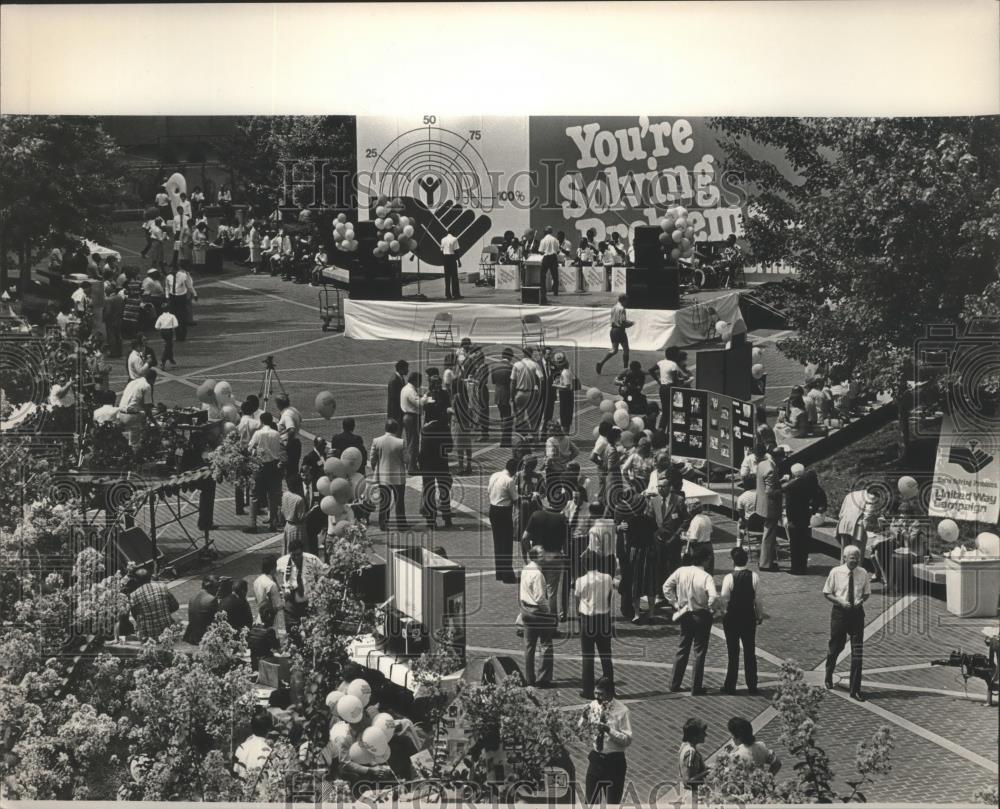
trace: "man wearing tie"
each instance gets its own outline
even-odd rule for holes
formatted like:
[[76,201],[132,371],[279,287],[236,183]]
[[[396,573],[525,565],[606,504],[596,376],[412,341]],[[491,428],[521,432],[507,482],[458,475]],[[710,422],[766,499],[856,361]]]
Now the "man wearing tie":
[[832,603],[830,636],[825,678],[825,688],[833,689],[833,674],[839,657],[849,637],[851,644],[850,687],[850,697],[860,702],[866,701],[860,691],[861,685],[865,616],[863,604],[871,595],[870,579],[867,571],[860,567],[861,553],[858,547],[850,545],[843,550],[843,564],[831,569],[823,588],[824,597]]
[[408,361],[400,360],[396,362],[393,377],[389,380],[387,388],[387,419],[391,419],[401,426],[403,419],[400,397],[401,392],[406,382],[406,378],[409,372]]

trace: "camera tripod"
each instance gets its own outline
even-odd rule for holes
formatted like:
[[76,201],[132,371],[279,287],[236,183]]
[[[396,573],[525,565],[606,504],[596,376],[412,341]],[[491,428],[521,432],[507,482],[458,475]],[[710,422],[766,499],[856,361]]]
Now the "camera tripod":
[[287,392],[278,375],[275,363],[273,356],[269,356],[264,359],[265,369],[260,388],[259,397],[261,409],[266,411],[268,402],[272,395],[275,382],[282,395],[287,396]]

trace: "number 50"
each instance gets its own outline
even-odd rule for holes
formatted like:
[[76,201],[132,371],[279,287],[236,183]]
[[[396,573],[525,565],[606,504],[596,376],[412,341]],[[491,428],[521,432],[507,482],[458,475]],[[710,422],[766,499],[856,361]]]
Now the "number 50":
[[423,125],[432,125],[436,124],[436,115],[423,115]]

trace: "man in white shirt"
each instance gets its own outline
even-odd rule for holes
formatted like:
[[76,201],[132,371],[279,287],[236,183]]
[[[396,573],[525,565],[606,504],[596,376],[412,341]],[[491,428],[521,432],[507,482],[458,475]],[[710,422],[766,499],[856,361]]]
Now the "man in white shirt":
[[297,633],[302,619],[306,616],[310,597],[321,579],[325,577],[329,568],[319,557],[305,551],[301,539],[292,539],[288,545],[288,552],[277,560],[277,581],[284,597],[284,614],[286,627],[290,633]]
[[630,349],[626,330],[635,324],[627,318],[627,306],[628,300],[626,295],[621,295],[611,311],[610,324],[610,332],[611,350],[602,360],[598,362],[596,368],[598,375],[601,374],[604,364],[616,355],[621,347],[623,353],[623,368],[628,369],[630,360]]
[[449,233],[440,241],[440,248],[443,256],[444,264],[445,295],[448,300],[461,299],[458,275],[458,259],[461,248],[458,238]]
[[490,506],[489,516],[493,539],[495,562],[495,579],[504,583],[515,583],[517,579],[513,571],[513,510],[517,497],[515,478],[517,467],[517,460],[509,459],[506,463],[505,468],[491,475],[487,486]]
[[250,526],[246,533],[256,533],[257,527],[258,503],[266,497],[269,514],[269,530],[275,532],[281,529],[278,523],[281,495],[282,478],[279,466],[283,453],[279,434],[274,428],[274,419],[270,413],[263,413],[260,417],[260,428],[255,431],[250,439],[248,446],[249,451],[257,456],[261,464],[255,476],[254,490],[250,503]]
[[262,624],[260,617],[260,610],[268,605],[274,610],[276,615],[281,613],[283,600],[276,579],[276,573],[278,557],[269,554],[262,560],[261,573],[254,581],[252,587],[258,613],[255,623]]
[[544,231],[545,235],[540,240],[538,249],[542,256],[541,273],[541,285],[543,300],[545,295],[546,284],[546,275],[551,273],[553,288],[552,292],[553,296],[558,296],[558,261],[560,249],[559,241],[553,234],[552,226],[547,226]]
[[386,421],[384,434],[373,440],[369,455],[374,477],[382,498],[379,503],[379,527],[383,530],[388,529],[390,508],[394,505],[398,530],[404,530],[406,525],[405,498],[406,470],[405,444],[400,435],[400,424],[394,419],[390,418]]
[[517,431],[522,437],[535,432],[535,425],[539,422],[543,409],[541,390],[543,372],[534,357],[535,349],[527,345],[523,350],[523,357],[513,365],[511,381],[514,418]]
[[128,376],[130,381],[134,380],[142,376],[143,370],[149,366],[144,353],[145,343],[144,339],[141,335],[136,337],[132,341],[132,349],[127,359],[126,363]]
[[139,444],[144,424],[153,420],[152,409],[152,385],[155,381],[156,375],[155,369],[144,366],[139,376],[128,383],[124,388],[119,406],[119,411],[137,418],[127,428],[130,446],[134,447]]
[[407,378],[407,382],[400,391],[400,408],[402,412],[402,424],[404,436],[405,452],[408,473],[412,475],[418,474],[420,441],[420,434],[419,415],[421,406],[424,400],[419,391],[422,380],[420,372],[411,372]]
[[184,268],[180,268],[166,276],[165,291],[174,313],[178,319],[179,323],[176,336],[177,341],[186,341],[187,329],[188,325],[194,325],[191,304],[192,300],[198,300],[191,275]]
[[253,780],[257,773],[264,767],[271,755],[271,747],[267,737],[273,728],[273,721],[271,715],[266,708],[257,708],[251,720],[251,735],[239,745],[234,754],[233,771],[236,776],[244,780]]
[[870,575],[860,566],[861,552],[857,546],[849,545],[843,549],[843,564],[830,570],[823,589],[824,597],[832,603],[830,638],[826,663],[825,684],[827,689],[833,689],[833,674],[840,656],[849,637],[851,644],[850,685],[850,697],[860,702],[866,701],[860,690],[862,673],[865,618],[863,604],[871,595]]
[[613,683],[613,666],[611,650],[612,627],[611,604],[614,591],[614,583],[610,574],[599,570],[604,561],[593,554],[587,554],[587,571],[574,582],[574,590],[581,622],[581,647],[583,666],[582,689],[580,696],[586,699],[593,699],[595,694],[594,673],[594,658],[596,649],[601,659],[603,679]]
[[660,413],[658,429],[671,429],[667,425],[670,412],[670,398],[673,385],[677,384],[683,385],[691,378],[680,365],[686,355],[674,346],[668,346],[664,352],[664,358],[648,369],[648,374],[659,385]]
[[727,672],[722,692],[735,695],[741,644],[743,650],[745,674],[748,693],[752,695],[757,693],[757,671],[755,647],[756,627],[764,618],[763,604],[759,594],[759,575],[747,569],[748,555],[746,549],[734,547],[730,552],[735,569],[724,577],[719,601],[724,612],[723,625],[727,645],[728,659]]
[[288,396],[282,394],[275,397],[275,404],[279,414],[277,425],[278,432],[282,434],[290,430],[299,431],[302,423],[302,417],[300,412],[290,404],[290,400]]
[[631,743],[633,734],[628,707],[614,698],[614,686],[611,678],[603,677],[595,684],[595,697],[593,702],[589,705],[580,721],[581,726],[588,725],[594,733],[593,745],[588,757],[584,802],[591,806],[611,806],[621,804],[627,771],[625,751]]
[[[527,685],[545,689],[553,687],[552,681],[554,664],[552,639],[556,626],[556,617],[549,609],[550,598],[545,576],[539,564],[544,554],[543,548],[537,544],[528,551],[528,562],[521,572],[519,591],[521,614],[524,630],[525,656],[525,678]],[[536,648],[541,650],[542,657],[541,666],[536,680],[535,664]]]
[[672,682],[670,688],[671,692],[680,692],[690,653],[693,644],[695,656],[693,668],[692,695],[703,695],[707,693],[703,686],[704,669],[713,619],[713,613],[718,597],[713,578],[705,570],[711,549],[708,545],[700,543],[691,548],[691,564],[680,568],[669,577],[663,587],[664,596],[675,608],[674,620],[680,623],[680,638],[673,666]]

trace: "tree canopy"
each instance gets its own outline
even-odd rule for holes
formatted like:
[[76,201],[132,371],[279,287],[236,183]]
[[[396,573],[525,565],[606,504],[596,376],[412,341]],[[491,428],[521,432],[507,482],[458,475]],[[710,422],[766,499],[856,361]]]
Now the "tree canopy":
[[[726,169],[742,175],[753,198],[744,225],[755,259],[767,262],[783,260],[798,268],[797,283],[788,286],[787,312],[796,336],[779,344],[784,353],[798,360],[838,366],[872,389],[902,392],[913,373],[913,348],[929,324],[956,324],[975,313],[966,304],[979,300],[997,276],[1000,263],[1000,118],[994,117],[872,119],[842,118],[713,118],[729,156]],[[772,163],[751,154],[753,144],[781,151],[799,177],[790,179]]]
[[114,204],[123,198],[124,168],[118,147],[95,117],[13,115],[0,117],[0,264],[5,285],[9,250],[19,255],[22,281],[26,279],[36,251],[51,232],[62,233],[70,232],[94,238],[106,237]]
[[[343,116],[251,116],[242,118],[237,123],[230,150],[229,165],[236,172],[243,196],[254,207],[269,211],[278,206],[300,205],[304,207],[324,201],[339,208],[348,208],[352,199],[344,199],[343,188],[333,186],[338,180],[341,184],[353,177],[355,169],[355,130],[352,118]],[[289,173],[294,163],[300,163],[300,168],[295,176]],[[310,184],[313,178],[316,182],[315,188]]]

